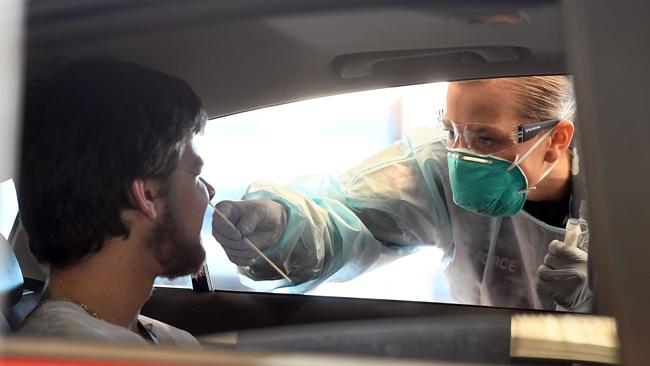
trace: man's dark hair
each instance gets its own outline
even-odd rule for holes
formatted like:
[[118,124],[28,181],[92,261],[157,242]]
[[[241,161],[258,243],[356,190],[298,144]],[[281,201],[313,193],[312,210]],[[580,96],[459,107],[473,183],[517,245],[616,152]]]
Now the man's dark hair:
[[187,84],[180,79],[133,64],[107,59],[95,59],[70,63],[50,81],[28,89],[25,100],[22,149],[18,193],[21,219],[27,233],[32,254],[41,262],[57,267],[63,267],[75,264],[82,258],[100,250],[105,241],[114,237],[129,237],[129,227],[121,218],[122,210],[134,207],[128,187],[136,179],[160,179],[163,183],[180,161],[181,146],[186,139],[201,131],[207,119],[200,100]]

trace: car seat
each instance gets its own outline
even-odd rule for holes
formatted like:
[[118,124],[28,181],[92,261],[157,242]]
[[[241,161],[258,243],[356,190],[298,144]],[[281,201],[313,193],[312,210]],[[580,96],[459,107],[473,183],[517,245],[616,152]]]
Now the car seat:
[[26,317],[37,305],[40,299],[41,293],[40,291],[25,290],[25,281],[20,266],[12,249],[8,241],[0,234],[0,302],[0,334],[5,334],[17,331]]

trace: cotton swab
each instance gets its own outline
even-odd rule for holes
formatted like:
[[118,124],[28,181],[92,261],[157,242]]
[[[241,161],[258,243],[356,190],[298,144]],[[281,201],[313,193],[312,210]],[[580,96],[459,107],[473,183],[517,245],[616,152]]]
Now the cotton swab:
[[[291,279],[278,267],[274,263],[256,246],[247,238],[243,236],[243,241],[249,246],[260,256],[279,274],[285,279],[291,283]],[[212,208],[213,208],[215,213],[222,218],[225,222],[231,226],[236,229],[232,223],[220,212],[216,208],[210,201],[209,203]]]

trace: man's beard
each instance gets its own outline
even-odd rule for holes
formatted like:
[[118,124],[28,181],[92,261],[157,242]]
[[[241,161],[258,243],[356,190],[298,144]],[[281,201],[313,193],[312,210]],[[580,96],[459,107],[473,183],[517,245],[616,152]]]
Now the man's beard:
[[168,200],[167,208],[160,221],[156,223],[150,236],[150,240],[149,244],[153,249],[156,260],[159,262],[163,269],[161,276],[172,279],[180,276],[191,275],[195,276],[201,273],[205,259],[206,253],[201,243],[200,237],[195,239],[184,237],[177,218],[174,212],[178,212],[173,207],[171,200]]

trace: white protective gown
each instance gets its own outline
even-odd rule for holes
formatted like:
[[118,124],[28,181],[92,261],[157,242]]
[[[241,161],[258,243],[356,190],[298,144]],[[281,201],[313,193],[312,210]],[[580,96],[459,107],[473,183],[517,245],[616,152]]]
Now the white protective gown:
[[[288,208],[288,224],[278,243],[264,252],[290,276],[294,282],[288,292],[305,292],[327,279],[342,280],[351,279],[369,267],[383,251],[411,251],[415,246],[434,245],[444,251],[448,265],[445,271],[453,298],[461,303],[468,304],[554,310],[556,306],[553,300],[535,289],[536,273],[552,240],[564,238],[565,229],[548,225],[522,211],[511,217],[491,217],[467,211],[453,203],[447,164],[447,152],[438,132],[427,128],[421,128],[409,132],[406,137],[347,172],[338,180],[321,177],[303,177],[284,187],[265,181],[253,182],[242,199],[273,199]],[[245,273],[255,281],[278,279],[278,274],[259,258]]]

